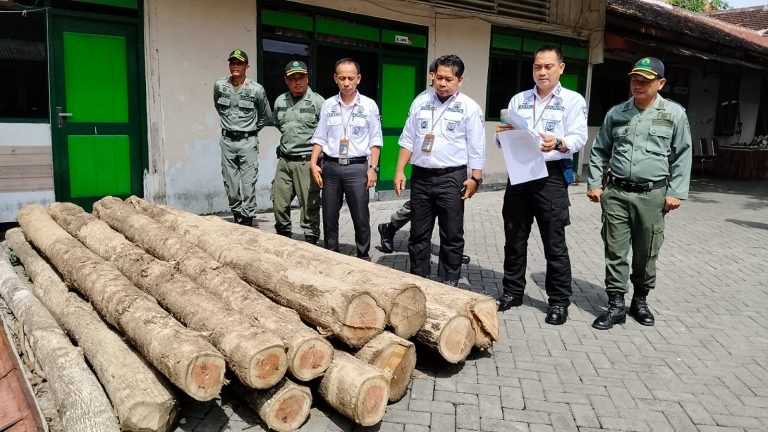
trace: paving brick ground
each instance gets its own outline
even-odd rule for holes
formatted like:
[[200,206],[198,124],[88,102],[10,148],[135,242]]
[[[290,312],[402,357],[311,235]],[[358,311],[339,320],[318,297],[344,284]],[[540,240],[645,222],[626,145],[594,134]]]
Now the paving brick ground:
[[[768,182],[737,182],[694,180],[690,199],[668,217],[665,243],[660,254],[658,286],[648,299],[657,317],[655,327],[643,327],[632,320],[609,331],[593,330],[589,323],[604,310],[603,263],[599,206],[586,200],[584,185],[571,187],[571,220],[567,234],[573,269],[574,294],[568,323],[558,327],[543,323],[546,300],[543,285],[545,264],[540,239],[534,229],[528,249],[528,286],[524,305],[500,314],[502,337],[490,352],[474,352],[463,365],[451,366],[421,351],[410,391],[402,400],[389,406],[383,422],[375,427],[361,429],[319,402],[301,431],[516,431],[533,432],[650,431],[753,432],[768,431]],[[463,272],[462,287],[496,296],[500,294],[503,256],[502,190],[480,193],[466,204],[466,253],[473,259]],[[254,413],[235,397],[226,393],[219,400],[203,404],[185,400],[178,431],[263,431]],[[395,238],[396,254],[371,250],[374,263],[407,270],[407,232],[399,232]],[[403,201],[379,201],[370,204],[374,243],[378,244],[377,226]],[[342,214],[342,252],[353,253],[353,230],[346,210]],[[257,219],[258,227],[273,232],[271,213]]]
[[[571,225],[568,229],[568,242],[572,261],[574,292],[569,321],[561,327],[543,323],[546,300],[543,284],[545,263],[540,238],[534,229],[529,245],[527,293],[524,305],[500,314],[502,338],[490,352],[476,352],[461,366],[449,366],[422,351],[409,393],[402,400],[389,406],[383,423],[371,428],[357,427],[325,406],[316,407],[301,431],[518,431],[531,432],[650,431],[753,432],[768,431],[768,183],[703,180],[694,180],[690,199],[667,218],[666,238],[659,261],[658,286],[649,299],[657,319],[655,327],[643,327],[632,320],[609,331],[593,330],[589,323],[604,310],[603,263],[599,206],[587,201],[584,185],[571,187]],[[466,252],[473,260],[464,268],[462,287],[498,297],[501,287],[504,236],[500,211],[504,191],[478,193],[466,206]],[[251,411],[227,394],[214,404],[186,403],[179,431],[223,431],[262,430]],[[372,250],[372,261],[407,271],[407,231],[396,234],[394,255]],[[386,221],[402,200],[372,202],[371,213],[374,243],[378,244],[377,224]],[[352,228],[347,212],[342,212],[342,252],[353,253]],[[256,221],[261,229],[273,231],[271,215],[265,213]]]

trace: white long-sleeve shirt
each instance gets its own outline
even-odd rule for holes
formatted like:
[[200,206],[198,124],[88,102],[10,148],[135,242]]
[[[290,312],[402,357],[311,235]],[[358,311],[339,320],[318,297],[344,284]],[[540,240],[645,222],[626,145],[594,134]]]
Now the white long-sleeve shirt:
[[568,152],[552,151],[543,153],[545,161],[553,161],[563,159],[572,159],[574,154],[583,148],[587,140],[588,135],[587,122],[587,108],[585,98],[578,93],[565,88],[559,85],[547,96],[543,99],[539,97],[535,88],[521,92],[512,97],[508,106],[509,110],[517,113],[526,120],[529,127],[537,132],[553,135],[566,143],[568,148]]
[[[353,106],[344,106],[339,95],[327,99],[322,106],[318,125],[312,138],[312,143],[321,145],[324,153],[331,157],[344,158],[360,157],[370,155],[370,148],[375,146],[379,147],[383,146],[381,123],[378,107],[374,101],[358,92]],[[339,146],[341,138],[349,140],[348,155],[339,155]]]
[[[399,145],[412,152],[411,165],[427,168],[442,168],[466,165],[471,169],[484,170],[485,160],[485,130],[482,110],[474,100],[460,92],[441,103],[432,88],[415,98],[411,105],[403,131],[399,139]],[[424,138],[429,132],[435,136],[432,150],[428,152],[421,149]]]

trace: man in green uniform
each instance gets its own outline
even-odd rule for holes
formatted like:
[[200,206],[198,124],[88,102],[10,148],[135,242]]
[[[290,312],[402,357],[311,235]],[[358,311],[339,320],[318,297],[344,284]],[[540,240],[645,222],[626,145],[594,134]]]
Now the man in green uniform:
[[[655,321],[645,298],[656,283],[656,262],[664,237],[664,218],[667,213],[678,208],[688,195],[692,154],[692,145],[688,120],[683,107],[657,94],[665,83],[663,62],[655,58],[647,57],[638,61],[630,73],[631,99],[614,107],[608,112],[593,146],[589,162],[588,189],[587,195],[591,201],[601,203],[603,224],[602,235],[605,246],[606,274],[605,283],[609,301],[608,310],[594,321],[592,327],[599,329],[609,329],[626,321],[624,296],[629,278],[635,290],[628,313],[642,325],[653,326]],[[632,274],[630,278],[627,256],[631,244],[632,250]]]
[[255,195],[255,186],[258,176],[258,133],[271,118],[271,110],[263,87],[254,81],[246,77],[246,71],[249,67],[247,54],[239,49],[231,52],[228,58],[230,75],[216,81],[213,91],[213,100],[217,111],[221,119],[221,136],[220,140],[222,173],[230,208],[236,223],[251,226],[257,209]]
[[297,60],[288,63],[285,69],[285,81],[289,91],[278,97],[274,105],[274,124],[282,133],[278,152],[278,161],[272,189],[272,196],[276,232],[287,237],[292,237],[290,210],[292,200],[297,196],[300,205],[301,223],[305,241],[315,245],[320,235],[320,189],[311,179],[309,164],[312,148],[311,138],[317,125],[324,98],[312,91],[308,85],[308,70],[305,63]]

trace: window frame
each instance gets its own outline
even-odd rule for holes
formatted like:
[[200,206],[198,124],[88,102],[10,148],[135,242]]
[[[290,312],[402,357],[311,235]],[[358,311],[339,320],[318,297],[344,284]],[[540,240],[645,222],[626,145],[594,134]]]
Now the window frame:
[[[491,74],[491,66],[495,58],[516,59],[518,63],[517,82],[512,84],[517,91],[511,92],[510,99],[516,94],[531,88],[535,85],[530,75],[524,70],[523,65],[528,61],[532,62],[535,51],[540,46],[547,44],[558,46],[563,51],[564,44],[570,47],[579,47],[585,50],[585,58],[581,59],[568,56],[563,52],[566,74],[576,70],[579,77],[577,92],[584,95],[586,91],[586,87],[589,53],[588,40],[570,38],[538,32],[493,25],[491,29],[491,35],[489,43],[488,71],[486,89],[485,120],[499,122],[500,110],[490,106],[493,92]],[[494,35],[520,38],[520,48],[516,50],[503,48],[494,46]],[[533,44],[536,48],[530,45],[526,49],[526,43]],[[506,108],[505,104],[502,108]]]

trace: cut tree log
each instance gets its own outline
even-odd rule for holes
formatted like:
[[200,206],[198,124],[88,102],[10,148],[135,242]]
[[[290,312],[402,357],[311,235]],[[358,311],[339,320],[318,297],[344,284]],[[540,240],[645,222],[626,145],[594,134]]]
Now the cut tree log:
[[476,335],[474,345],[481,349],[489,349],[495,341],[499,340],[498,306],[495,299],[488,296],[476,293],[471,291],[453,287],[427,279],[405,274],[404,280],[419,286],[426,295],[428,308],[437,305],[466,315],[471,321],[472,327]]
[[380,422],[384,415],[388,399],[389,385],[385,372],[356,358],[345,352],[337,351],[331,364],[322,379],[318,389],[320,394],[329,404],[343,415],[364,426],[370,426]]
[[89,304],[70,291],[49,264],[38,254],[26,240],[21,230],[15,228],[5,233],[6,242],[21,261],[33,284],[33,292],[51,313],[64,330],[76,341],[96,373],[115,409],[122,431],[151,431],[162,432],[170,430],[178,410],[178,404],[172,391],[164,378],[160,377],[114,330],[107,326]]
[[139,212],[132,206],[115,197],[107,197],[95,203],[93,213],[127,238],[161,260],[172,262],[185,274],[230,307],[256,320],[284,341],[288,349],[288,370],[297,380],[308,381],[322,375],[330,363],[333,355],[333,346],[315,331],[304,324],[296,312],[273,302],[245,282],[230,268],[217,262],[204,251],[188,241],[181,235],[165,227],[155,220]]
[[416,351],[413,343],[389,332],[383,332],[370,341],[356,353],[354,357],[385,371],[389,377],[389,401],[393,402],[400,399],[406,394],[416,363]]
[[99,256],[115,265],[133,284],[154,297],[179,320],[190,328],[200,332],[223,353],[230,367],[243,383],[253,388],[263,389],[271,387],[282,379],[287,369],[287,360],[283,341],[251,318],[224,305],[221,301],[175,269],[173,265],[155,258],[95,217],[73,203],[53,203],[48,210],[53,219],[68,232]]
[[355,287],[299,266],[291,265],[284,260],[267,253],[252,245],[241,244],[236,247],[229,241],[232,230],[238,226],[233,224],[219,225],[206,224],[203,217],[164,206],[150,204],[133,196],[130,202],[139,210],[179,233],[208,253],[221,263],[230,266],[241,277],[269,298],[281,305],[293,309],[305,320],[319,327],[324,332],[332,334],[350,347],[359,348],[382,331],[385,323],[385,313],[365,287]]
[[49,312],[19,278],[4,253],[0,261],[0,295],[19,321],[50,386],[64,429],[69,432],[120,432],[120,427],[117,419],[112,412],[112,406],[99,382],[84,360],[81,351],[74,346]]
[[[303,242],[298,242],[279,235],[251,228],[231,224],[217,217],[199,218],[199,226],[209,226],[221,233],[229,244],[240,244],[256,248],[261,254],[270,254],[296,266],[336,280],[343,281],[352,286],[363,287],[385,311],[387,324],[392,327],[394,333],[406,339],[413,336],[423,324],[426,317],[426,300],[424,294],[418,286],[412,283],[398,281],[401,277],[393,280],[389,272],[383,272],[384,267],[320,248]],[[186,212],[170,207],[158,206],[179,218]],[[128,200],[138,207],[142,205],[138,198],[132,197]]]
[[[499,338],[497,307],[496,301],[490,297],[411,275],[398,270],[364,261],[256,229],[233,225],[217,217],[206,218],[195,216],[198,228],[208,226],[220,233],[223,241],[230,245],[235,244],[258,249],[261,254],[269,253],[297,266],[315,271],[319,274],[357,286],[364,286],[384,309],[387,314],[387,320],[394,333],[406,339],[414,335],[423,324],[426,318],[425,303],[438,303],[457,312],[465,313],[471,320],[476,333],[475,343],[478,348],[487,349]],[[171,207],[148,204],[139,198],[131,197],[128,202],[143,211],[142,207],[159,209],[158,213],[164,211],[167,224],[177,223],[174,217],[184,217],[186,212]]]
[[270,389],[257,391],[241,389],[242,394],[250,406],[267,425],[271,429],[277,431],[293,431],[297,429],[305,422],[309,415],[312,402],[311,390],[305,386],[297,384],[286,378],[279,383]]
[[118,329],[148,361],[180,389],[197,400],[206,401],[217,396],[224,382],[225,361],[222,354],[195,332],[183,326],[160,307],[154,299],[134,286],[111,264],[104,261],[59,227],[41,205],[27,205],[19,211],[17,218],[26,236],[48,259],[69,284],[85,295],[103,318]]
[[436,351],[447,361],[451,363],[457,363],[463,361],[469,354],[475,342],[476,334],[472,327],[472,320],[462,313],[457,312],[451,308],[447,308],[439,304],[428,304],[427,313],[427,321],[417,334],[417,340]]

